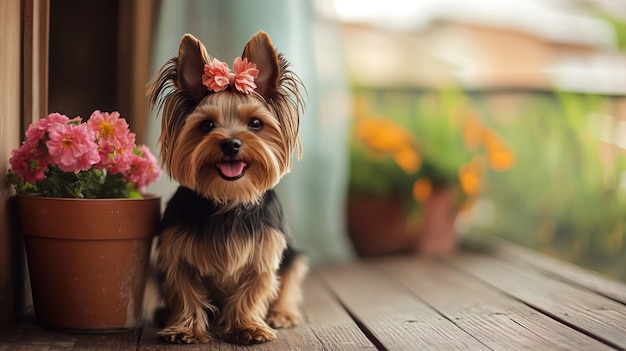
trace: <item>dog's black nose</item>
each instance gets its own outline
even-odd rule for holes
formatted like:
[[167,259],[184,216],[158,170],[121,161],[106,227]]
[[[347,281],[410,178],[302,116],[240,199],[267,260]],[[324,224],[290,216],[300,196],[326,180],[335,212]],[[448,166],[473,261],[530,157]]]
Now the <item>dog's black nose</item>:
[[225,139],[220,142],[220,147],[224,154],[231,156],[236,155],[240,150],[242,146],[242,141],[236,138],[227,138],[229,139]]

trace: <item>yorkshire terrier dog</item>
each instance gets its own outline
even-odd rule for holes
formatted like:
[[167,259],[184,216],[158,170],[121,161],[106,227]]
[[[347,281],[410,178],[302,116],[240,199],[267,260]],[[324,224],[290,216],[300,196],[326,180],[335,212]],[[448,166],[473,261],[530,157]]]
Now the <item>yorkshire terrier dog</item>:
[[225,341],[238,344],[262,343],[276,339],[275,329],[293,326],[300,322],[301,285],[308,269],[308,259],[294,247],[285,222],[282,209],[273,188],[291,168],[294,153],[301,154],[299,131],[299,115],[303,108],[301,80],[289,69],[289,63],[274,47],[268,35],[261,31],[251,38],[244,48],[242,56],[235,59],[232,73],[227,64],[209,56],[203,44],[189,33],[182,38],[177,56],[166,62],[148,88],[150,107],[160,109],[162,113],[161,134],[159,140],[161,161],[169,176],[181,184],[168,204],[162,219],[157,252],[163,301],[169,314],[165,327],[159,333],[160,339],[170,343],[206,343],[219,332]]

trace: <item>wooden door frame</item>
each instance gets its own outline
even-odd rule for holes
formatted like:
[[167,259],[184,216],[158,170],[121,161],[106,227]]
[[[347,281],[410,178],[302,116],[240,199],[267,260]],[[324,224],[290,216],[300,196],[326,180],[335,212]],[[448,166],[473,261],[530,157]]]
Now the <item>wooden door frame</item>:
[[0,195],[0,311],[0,323],[11,322],[25,311],[25,297],[30,295],[24,293],[24,265],[23,245],[10,226],[15,216],[9,199],[14,193],[5,181],[12,148],[19,146],[25,127],[47,111],[48,87],[48,38],[49,0],[2,0],[0,4],[0,41],[1,45],[0,74],[0,110],[0,172],[2,180]]

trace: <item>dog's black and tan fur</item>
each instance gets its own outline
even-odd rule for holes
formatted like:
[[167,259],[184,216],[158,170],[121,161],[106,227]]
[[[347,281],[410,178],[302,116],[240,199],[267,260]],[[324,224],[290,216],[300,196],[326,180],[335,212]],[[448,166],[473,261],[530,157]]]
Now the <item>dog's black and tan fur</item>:
[[[303,105],[300,93],[301,81],[288,69],[289,63],[275,50],[267,33],[259,32],[246,44],[242,57],[257,65],[259,75],[255,81],[257,88],[248,95],[229,88],[219,92],[209,91],[202,83],[203,66],[211,61],[202,43],[188,33],[181,40],[178,56],[169,60],[161,69],[149,88],[148,96],[152,107],[158,106],[162,110],[161,160],[169,176],[180,183],[180,187],[168,204],[163,217],[158,249],[158,265],[161,275],[161,292],[169,315],[165,328],[158,333],[163,340],[174,343],[203,343],[209,341],[216,325],[225,341],[241,344],[259,343],[274,340],[277,334],[272,328],[290,327],[299,323],[301,318],[298,306],[301,299],[301,287],[308,265],[306,257],[294,249],[284,221],[282,209],[273,188],[290,169],[294,152],[300,153],[299,114]],[[221,170],[224,164],[246,165],[236,177],[225,175]]]

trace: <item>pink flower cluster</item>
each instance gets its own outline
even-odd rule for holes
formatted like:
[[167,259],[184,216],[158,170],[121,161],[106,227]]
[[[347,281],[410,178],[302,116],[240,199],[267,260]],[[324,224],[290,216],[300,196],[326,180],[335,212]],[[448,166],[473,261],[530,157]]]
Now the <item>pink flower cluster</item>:
[[135,146],[135,134],[130,132],[128,125],[118,112],[107,113],[96,110],[84,124],[80,117],[70,118],[58,113],[53,113],[31,125],[26,132],[26,139],[20,147],[13,150],[10,164],[13,172],[22,177],[24,181],[33,184],[46,179],[46,172],[50,166],[57,166],[61,171],[78,173],[92,168],[105,169],[112,174],[120,173],[140,191],[147,185],[160,177],[161,171],[155,158],[145,146]]
[[234,61],[233,66],[234,72],[233,74],[227,64],[214,58],[209,64],[205,64],[204,68],[204,72],[202,76],[202,82],[208,89],[215,92],[219,92],[225,89],[231,84],[239,91],[243,93],[248,94],[257,87],[254,81],[258,76],[259,72],[255,64],[250,62],[245,58],[237,57]]

